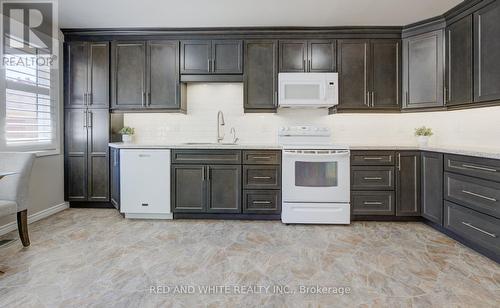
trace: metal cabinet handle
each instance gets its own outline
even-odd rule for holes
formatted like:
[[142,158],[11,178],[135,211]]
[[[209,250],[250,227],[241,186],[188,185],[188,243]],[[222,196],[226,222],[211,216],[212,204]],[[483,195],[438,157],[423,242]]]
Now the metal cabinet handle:
[[276,91],[275,90],[273,99],[274,101],[274,106],[277,106],[278,104],[278,92]]
[[367,201],[363,203],[365,204],[363,205],[381,205],[384,203],[380,202],[371,202]]
[[401,171],[401,153],[398,153],[398,171]]
[[83,127],[86,128],[87,128],[87,110],[84,110],[83,112],[84,116]]
[[145,93],[143,90],[141,98],[141,103],[142,107],[145,107]]
[[479,170],[493,172],[498,172],[498,170],[490,168],[475,166],[474,165],[462,164],[462,167],[466,168]]
[[271,202],[269,201],[254,201],[251,203],[256,204],[271,204]]
[[151,92],[148,92],[147,95],[147,105],[150,106],[151,106]]
[[364,177],[364,180],[382,180],[382,178],[380,177]]
[[462,224],[463,224],[473,229],[489,236],[495,238],[497,238],[497,235],[486,231],[471,224],[463,221]]
[[271,177],[267,176],[254,176],[253,179],[271,179]]
[[212,69],[215,73],[216,67],[216,62],[215,57],[212,61]]
[[463,193],[477,197],[481,198],[494,202],[498,201],[494,198],[489,197],[479,194],[465,190],[462,190],[462,194]]
[[270,159],[272,158],[268,156],[266,157],[262,157],[256,156],[252,158],[257,159]]
[[89,120],[88,127],[91,128],[93,127],[93,112],[91,111],[88,112]]
[[375,95],[374,97],[375,93],[373,90],[371,93],[371,107],[374,107],[374,101]]
[[381,160],[384,158],[380,157],[364,157],[364,160]]
[[207,67],[209,73],[211,70],[211,59],[207,59]]

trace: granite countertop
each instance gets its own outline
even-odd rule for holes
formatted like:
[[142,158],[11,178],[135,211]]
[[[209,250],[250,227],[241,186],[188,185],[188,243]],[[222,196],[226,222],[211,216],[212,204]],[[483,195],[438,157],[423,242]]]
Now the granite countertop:
[[260,149],[277,150],[281,150],[281,146],[277,144],[255,144],[245,143],[231,144],[203,143],[176,143],[168,144],[126,143],[110,143],[109,146],[114,148],[123,149]]
[[[444,153],[479,157],[495,159],[500,159],[500,149],[492,148],[469,147],[447,146],[431,146],[423,147],[408,145],[368,145],[352,144],[349,146],[351,150],[418,150]],[[281,146],[277,144],[254,144],[248,143],[228,144],[206,143],[183,143],[161,144],[124,143],[110,143],[109,146],[114,148],[123,149],[257,149],[280,150]]]

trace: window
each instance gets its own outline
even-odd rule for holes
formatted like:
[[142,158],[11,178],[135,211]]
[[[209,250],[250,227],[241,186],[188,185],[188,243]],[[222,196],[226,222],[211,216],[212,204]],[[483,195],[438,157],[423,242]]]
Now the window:
[[[53,80],[51,71],[50,67],[37,65],[35,56],[33,56],[33,61],[27,65],[5,66],[5,110],[4,145],[7,150],[16,150],[37,151],[58,150],[58,133],[57,86],[55,86],[57,80]],[[26,56],[23,55],[19,60],[26,60]]]

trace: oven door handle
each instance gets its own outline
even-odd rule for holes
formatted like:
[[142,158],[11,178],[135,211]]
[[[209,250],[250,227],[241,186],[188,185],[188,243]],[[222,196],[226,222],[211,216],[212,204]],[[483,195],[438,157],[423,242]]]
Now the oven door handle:
[[284,155],[294,157],[300,157],[307,156],[312,157],[310,156],[317,157],[332,157],[349,156],[350,154],[349,152],[335,153],[296,153],[284,151]]

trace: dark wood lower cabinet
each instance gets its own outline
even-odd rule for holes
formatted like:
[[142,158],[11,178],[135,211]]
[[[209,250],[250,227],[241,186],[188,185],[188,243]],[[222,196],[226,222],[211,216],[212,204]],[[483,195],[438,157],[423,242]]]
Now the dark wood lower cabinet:
[[443,153],[422,152],[421,157],[421,208],[423,217],[439,225],[443,224]]
[[[227,150],[179,149],[172,151],[172,181],[171,198],[174,217],[191,218],[219,218],[278,219],[281,212],[281,151],[239,150]],[[250,158],[247,162],[254,163],[258,157],[266,163],[273,163],[277,165],[247,165],[242,163],[241,156]],[[212,164],[217,160],[218,164]]]
[[397,194],[396,201],[396,216],[420,216],[421,207],[420,202],[420,152],[405,152],[397,152],[397,169],[396,176],[397,180],[396,193]]

